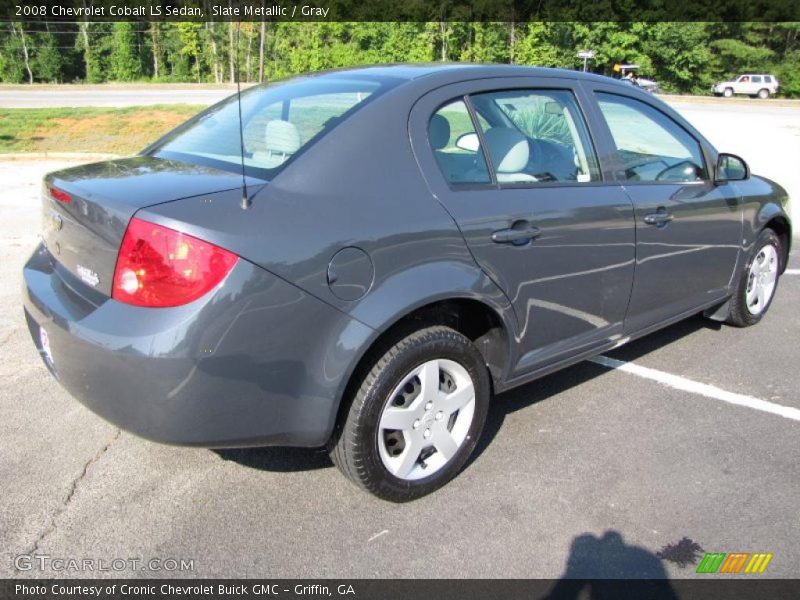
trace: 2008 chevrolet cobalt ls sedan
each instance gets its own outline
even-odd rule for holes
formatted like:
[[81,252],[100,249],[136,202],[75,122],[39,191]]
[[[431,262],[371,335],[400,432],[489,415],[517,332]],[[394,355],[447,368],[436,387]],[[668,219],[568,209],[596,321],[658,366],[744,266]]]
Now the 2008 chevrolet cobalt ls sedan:
[[655,97],[607,78],[560,70],[499,66],[452,65],[379,67],[317,74],[245,91],[231,98],[202,113],[132,158],[72,168],[47,175],[43,188],[44,239],[24,268],[25,312],[32,337],[48,368],[67,390],[99,415],[146,438],[168,443],[215,447],[268,445],[327,446],[340,470],[364,489],[394,502],[417,498],[443,485],[462,468],[479,440],[491,396],[702,311],[710,318],[740,326],[756,324],[768,309],[787,259],[791,237],[787,194],[779,185],[750,173],[742,158],[717,152],[691,125]]

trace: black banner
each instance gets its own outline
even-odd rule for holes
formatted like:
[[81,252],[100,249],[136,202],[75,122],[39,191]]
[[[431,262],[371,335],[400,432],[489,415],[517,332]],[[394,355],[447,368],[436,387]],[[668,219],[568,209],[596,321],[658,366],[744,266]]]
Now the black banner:
[[368,600],[407,600],[415,598],[453,600],[485,600],[491,598],[530,600],[538,599],[561,600],[584,598],[589,599],[724,599],[733,600],[759,598],[774,600],[797,598],[800,593],[800,580],[753,579],[749,576],[743,579],[623,580],[604,579],[600,580],[310,580],[190,580],[184,579],[162,580],[7,580],[0,580],[0,598],[7,600],[35,599],[39,600],[76,599],[155,600],[181,598],[208,600],[250,598],[303,598],[317,600],[325,598]]
[[491,21],[504,22],[559,21],[593,22],[597,21],[640,22],[696,21],[715,22],[788,22],[800,20],[800,0],[372,0],[63,0],[0,0],[0,19],[77,22],[122,21],[315,21],[395,21],[418,22],[449,21]]

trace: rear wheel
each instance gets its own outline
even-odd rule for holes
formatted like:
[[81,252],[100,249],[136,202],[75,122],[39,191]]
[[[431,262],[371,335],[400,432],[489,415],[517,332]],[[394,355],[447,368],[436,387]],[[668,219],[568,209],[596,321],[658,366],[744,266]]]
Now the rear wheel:
[[765,99],[769,98],[770,94],[768,89],[760,89],[757,95],[759,99]]
[[724,97],[729,98],[733,96],[733,89],[729,87],[724,89],[723,94]]
[[433,326],[411,333],[380,356],[360,383],[348,412],[332,440],[331,458],[344,474],[362,488],[384,499],[400,502],[416,499],[441,487],[457,474],[474,450],[486,418],[490,392],[489,376],[481,354],[468,338],[447,327]]
[[753,325],[761,320],[768,309],[774,296],[782,266],[782,250],[780,240],[773,230],[765,229],[760,234],[751,252],[739,281],[737,289],[730,302],[730,309],[727,322],[734,325],[742,327]]

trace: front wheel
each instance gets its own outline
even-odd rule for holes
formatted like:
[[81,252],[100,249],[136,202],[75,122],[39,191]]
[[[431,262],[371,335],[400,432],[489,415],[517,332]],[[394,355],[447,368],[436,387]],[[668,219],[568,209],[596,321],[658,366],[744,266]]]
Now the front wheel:
[[730,307],[727,322],[740,327],[750,326],[760,321],[770,306],[775,293],[782,268],[782,252],[780,238],[770,229],[764,229],[758,237],[741,276],[735,293],[730,302]]
[[733,89],[731,88],[725,88],[723,92],[723,96],[727,98],[729,98],[733,96]]
[[468,338],[447,327],[431,326],[409,334],[375,359],[370,370],[362,379],[343,422],[338,427],[330,448],[332,460],[347,477],[364,489],[383,499],[398,502],[413,500],[432,492],[446,483],[458,473],[474,450],[486,419],[490,393],[489,376],[481,354]]

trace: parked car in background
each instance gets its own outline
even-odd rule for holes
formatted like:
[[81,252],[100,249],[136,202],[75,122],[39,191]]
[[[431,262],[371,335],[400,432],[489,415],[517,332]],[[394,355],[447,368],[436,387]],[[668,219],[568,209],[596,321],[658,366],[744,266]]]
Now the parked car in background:
[[617,64],[613,69],[621,74],[620,81],[636,86],[650,93],[660,93],[660,86],[655,80],[649,79],[638,75],[639,66],[634,64]]
[[717,96],[731,97],[734,95],[747,95],[751,97],[765,99],[777,93],[779,86],[779,81],[774,75],[766,74],[744,74],[731,81],[723,81],[712,86],[712,93]]
[[791,238],[787,192],[777,183],[751,174],[743,159],[719,152],[677,112],[648,93],[610,78],[567,70],[481,65],[412,65],[327,72],[252,88],[202,112],[135,157],[76,167],[46,175],[43,187],[44,238],[24,267],[24,309],[32,339],[48,369],[69,392],[99,415],[132,432],[160,442],[207,447],[283,446],[328,447],[333,462],[362,489],[395,502],[415,499],[447,483],[467,463],[481,436],[492,396],[703,311],[711,319],[748,327],[766,315],[787,260]]

